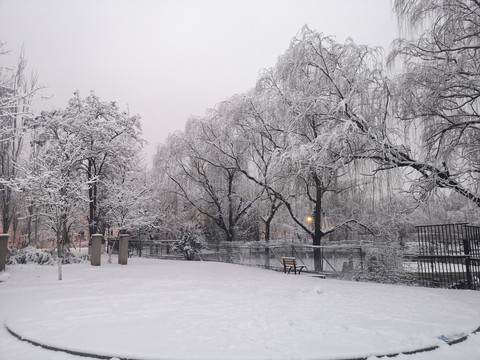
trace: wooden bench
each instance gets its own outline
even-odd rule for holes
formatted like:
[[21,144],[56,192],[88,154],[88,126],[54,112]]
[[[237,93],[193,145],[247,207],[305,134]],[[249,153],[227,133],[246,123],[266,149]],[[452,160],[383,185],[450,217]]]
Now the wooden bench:
[[292,257],[282,257],[282,259],[284,267],[284,273],[287,273],[287,269],[288,267],[288,272],[289,274],[292,268],[293,268],[295,274],[297,274],[297,269],[299,275],[301,271],[303,268],[307,269],[305,265],[297,265],[296,258]]

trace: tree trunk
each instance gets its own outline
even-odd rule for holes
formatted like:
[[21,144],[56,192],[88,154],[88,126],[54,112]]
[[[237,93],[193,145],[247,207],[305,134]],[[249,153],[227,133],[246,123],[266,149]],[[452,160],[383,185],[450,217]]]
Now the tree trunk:
[[234,237],[235,230],[234,217],[233,200],[232,196],[233,192],[233,186],[234,174],[230,172],[228,172],[228,177],[229,175],[228,182],[228,222],[227,241],[228,241],[232,242]]
[[27,234],[27,238],[28,246],[31,246],[32,244],[32,231],[33,219],[33,215],[31,210],[31,206],[29,206],[28,209],[28,216],[26,222]]
[[[17,214],[15,213],[16,214],[12,214],[12,222],[11,220],[12,226],[12,234],[13,242],[12,242],[14,245],[17,238],[17,233],[19,221]],[[23,247],[25,246],[24,241],[20,241],[20,246]]]
[[69,240],[68,231],[69,233],[68,226],[68,221],[67,214],[63,213],[65,214],[62,214],[62,253],[63,257],[64,255],[65,246],[69,244]]
[[62,280],[62,263],[63,257],[62,255],[63,251],[62,246],[61,235],[60,231],[62,230],[57,230],[57,254],[58,260],[57,258],[58,272],[58,280]]
[[233,242],[234,236],[234,230],[232,226],[229,226],[228,230],[226,232],[226,241],[231,242]]
[[271,217],[268,217],[265,222],[265,241],[268,243],[270,240],[270,231]]
[[39,244],[38,243],[38,239],[39,221],[39,216],[37,215],[35,215],[34,230],[34,240],[35,246],[36,248]]
[[90,182],[90,186],[88,191],[89,197],[89,225],[88,223],[89,231],[89,239],[94,234],[98,234],[97,203],[97,184],[94,180],[94,166],[93,162],[90,158],[88,161],[88,179]]
[[[320,180],[315,173],[314,177],[316,192],[315,207],[313,217],[313,246],[320,246],[323,235],[322,228],[321,220],[322,214],[322,200],[324,192]],[[323,271],[323,249],[319,248],[314,248],[314,269],[317,273]]]

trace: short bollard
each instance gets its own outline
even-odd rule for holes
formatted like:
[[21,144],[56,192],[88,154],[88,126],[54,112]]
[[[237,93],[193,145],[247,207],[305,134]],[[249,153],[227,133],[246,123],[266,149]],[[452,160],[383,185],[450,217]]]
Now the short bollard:
[[6,266],[6,260],[8,249],[8,243],[9,235],[7,234],[0,234],[0,271],[4,271]]
[[95,234],[93,235],[92,236],[91,257],[91,265],[96,266],[100,266],[101,264],[101,254],[102,240],[103,236],[99,234]]
[[127,265],[128,253],[128,247],[129,235],[127,234],[121,234],[119,237],[119,249],[118,264],[125,265]]

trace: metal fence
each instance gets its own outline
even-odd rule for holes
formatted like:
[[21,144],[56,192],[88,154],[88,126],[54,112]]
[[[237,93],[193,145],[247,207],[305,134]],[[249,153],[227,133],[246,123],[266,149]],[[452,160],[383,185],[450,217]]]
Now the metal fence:
[[173,250],[173,246],[176,240],[148,240],[143,242],[142,247],[142,253],[144,257],[154,258],[171,259],[183,259],[183,255],[178,253]]
[[[135,256],[137,256],[142,257],[142,256],[144,249],[145,240],[134,238],[130,238],[128,242],[128,257]],[[113,255],[114,254],[118,254],[119,248],[119,242],[118,238],[108,238],[107,245],[107,251],[111,251]]]
[[[307,272],[313,272],[315,267],[313,252],[315,248],[322,248],[322,272],[339,275],[341,273],[350,273],[363,270],[365,266],[365,249],[357,245],[334,245],[317,247],[309,245],[281,241],[269,243],[240,243],[222,242],[205,246],[197,256],[200,261],[215,261],[243,265],[261,267],[276,270],[283,269],[282,257],[288,256],[297,258],[298,263],[307,267]],[[173,251],[173,240],[148,240],[141,243],[141,251],[137,251],[141,256],[146,257],[168,259],[181,259],[183,256]]]
[[470,289],[480,289],[480,227],[466,224],[443,224],[441,225],[433,225],[417,226],[419,253],[417,257],[418,265],[418,274],[420,283],[425,286]]
[[283,266],[282,257],[295,257],[300,265],[306,266],[308,272],[314,272],[314,248],[321,248],[322,252],[322,272],[336,274],[344,272],[350,272],[364,267],[365,254],[360,246],[338,245],[317,247],[301,244],[246,244],[222,243],[215,245],[206,247],[199,255],[199,259],[205,261],[217,261],[252,266],[262,267],[277,270],[283,270]]
[[[280,240],[267,243],[259,242],[242,243],[238,242],[221,242],[205,246],[196,258],[201,261],[212,261],[259,267],[282,271],[283,267],[282,257],[295,257],[299,265],[305,265],[307,273],[317,273],[356,280],[360,280],[393,283],[401,282],[408,283],[416,282],[417,262],[410,257],[405,257],[402,250],[385,244],[362,244],[345,242],[321,246],[316,246],[290,241]],[[129,254],[144,257],[164,259],[183,259],[183,255],[173,251],[173,244],[176,240],[133,240],[129,245]],[[315,271],[314,249],[319,249],[321,253],[321,265]]]

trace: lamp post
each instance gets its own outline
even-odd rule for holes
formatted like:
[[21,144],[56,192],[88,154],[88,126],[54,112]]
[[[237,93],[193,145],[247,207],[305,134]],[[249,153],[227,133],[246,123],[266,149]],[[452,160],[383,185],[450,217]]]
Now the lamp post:
[[307,217],[307,221],[309,224],[311,229],[313,229],[313,218],[310,216]]

